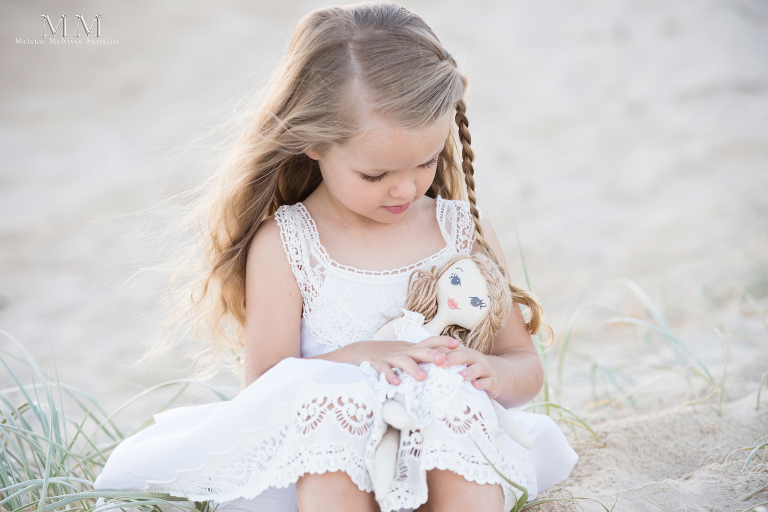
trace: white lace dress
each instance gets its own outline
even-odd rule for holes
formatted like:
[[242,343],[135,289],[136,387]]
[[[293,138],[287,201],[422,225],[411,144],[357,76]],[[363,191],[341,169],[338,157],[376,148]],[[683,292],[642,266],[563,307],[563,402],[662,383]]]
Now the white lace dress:
[[194,500],[220,502],[219,510],[247,510],[273,512],[297,512],[295,483],[301,475],[344,470],[361,491],[373,492],[373,454],[387,427],[381,417],[382,401],[398,392],[418,418],[418,428],[401,434],[395,477],[386,495],[375,495],[382,512],[414,510],[427,501],[426,471],[435,468],[450,470],[473,482],[503,485],[507,511],[520,493],[504,482],[477,448],[509,479],[527,488],[531,497],[566,478],[578,458],[552,420],[544,415],[510,411],[532,439],[533,448],[527,451],[501,431],[488,395],[457,374],[465,365],[442,369],[430,363],[420,365],[430,376],[420,382],[401,372],[401,386],[390,385],[365,362],[361,366],[307,358],[324,354],[351,343],[367,339],[403,307],[408,277],[413,269],[437,267],[457,254],[469,254],[474,243],[474,231],[468,203],[437,198],[436,217],[447,246],[437,253],[407,267],[388,271],[363,271],[333,261],[320,243],[317,227],[302,203],[281,207],[275,214],[287,256],[303,297],[300,358],[286,358],[258,378],[231,401],[173,409],[155,416],[155,424],[127,439],[114,450],[96,484],[95,489],[131,489],[165,492]]

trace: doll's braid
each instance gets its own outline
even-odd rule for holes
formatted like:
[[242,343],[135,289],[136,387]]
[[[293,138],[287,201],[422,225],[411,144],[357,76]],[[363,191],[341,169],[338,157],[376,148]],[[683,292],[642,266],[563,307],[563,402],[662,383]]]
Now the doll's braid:
[[474,158],[474,154],[471,148],[471,138],[468,128],[468,119],[466,115],[466,102],[462,99],[457,102],[455,120],[458,127],[459,138],[462,146],[462,168],[465,180],[467,196],[469,201],[471,215],[473,220],[476,240],[485,253],[489,257],[497,264],[511,291],[514,302],[525,305],[530,311],[530,319],[525,323],[529,334],[535,334],[542,328],[550,334],[549,344],[553,338],[553,332],[550,326],[543,322],[543,308],[540,302],[532,293],[512,285],[509,279],[507,271],[500,263],[492,248],[485,241],[483,231],[480,223],[475,191],[474,170],[472,162]]

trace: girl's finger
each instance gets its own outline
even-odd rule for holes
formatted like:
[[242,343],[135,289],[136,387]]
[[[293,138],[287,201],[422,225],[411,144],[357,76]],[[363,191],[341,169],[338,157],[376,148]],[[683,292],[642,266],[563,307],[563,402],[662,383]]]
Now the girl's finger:
[[472,384],[476,389],[483,390],[487,390],[492,387],[493,379],[492,377],[487,377],[483,378],[472,380]]
[[371,363],[371,366],[380,374],[384,374],[386,379],[390,384],[397,385],[400,383],[399,379],[396,375],[392,370],[391,366],[387,363],[383,361],[376,361]]
[[432,336],[419,343],[418,345],[426,346],[430,348],[436,348],[441,346],[452,349],[456,348],[460,346],[460,342],[454,338],[447,336]]
[[434,349],[416,345],[406,353],[417,362],[432,363],[440,365],[446,360],[446,353],[440,350],[441,346],[435,349]]
[[[484,378],[488,376],[484,369],[484,366],[476,363],[477,364],[468,364],[466,368],[458,373],[463,376],[465,381],[470,381]],[[451,365],[460,364],[466,364],[464,363],[455,363],[451,360]]]
[[447,359],[452,367],[454,365],[465,364],[469,366],[477,364],[477,352],[470,349],[464,350],[456,350],[451,352],[447,355]]
[[388,361],[394,366],[399,368],[411,375],[418,381],[423,381],[428,375],[410,356],[404,355],[397,355]]
[[398,385],[400,384],[400,380],[392,370],[391,367],[384,372],[385,374],[386,381],[393,385]]

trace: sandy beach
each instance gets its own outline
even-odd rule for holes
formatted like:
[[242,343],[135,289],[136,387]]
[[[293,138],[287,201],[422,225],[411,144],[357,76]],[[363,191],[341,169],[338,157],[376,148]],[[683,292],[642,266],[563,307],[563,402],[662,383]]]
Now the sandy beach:
[[[530,287],[541,298],[557,338],[546,353],[549,400],[572,412],[549,408],[581,457],[569,479],[539,498],[579,497],[594,500],[550,502],[532,510],[604,510],[596,501],[615,511],[742,511],[767,500],[768,470],[763,449],[746,464],[751,446],[768,430],[768,2],[753,0],[601,1],[413,1],[403,4],[422,16],[453,54],[470,83],[467,99],[479,204],[498,232],[515,283]],[[203,179],[216,158],[203,134],[229,117],[271,71],[301,16],[329,2],[144,2],[127,4],[88,1],[3,3],[0,27],[5,35],[0,53],[0,327],[22,342],[44,370],[54,373],[52,349],[59,380],[89,391],[110,411],[150,385],[191,375],[182,346],[152,368],[132,366],[162,318],[158,304],[167,284],[167,274],[137,271],[164,257],[156,238],[175,211],[163,202]],[[54,22],[65,13],[72,33],[79,13],[90,21],[99,13],[106,44],[53,44],[41,36],[43,13]],[[140,402],[115,418],[125,426],[144,421],[162,399]],[[235,393],[240,382],[224,374],[213,382]],[[193,402],[212,398],[199,391],[184,399]],[[12,385],[2,370],[0,387]]]

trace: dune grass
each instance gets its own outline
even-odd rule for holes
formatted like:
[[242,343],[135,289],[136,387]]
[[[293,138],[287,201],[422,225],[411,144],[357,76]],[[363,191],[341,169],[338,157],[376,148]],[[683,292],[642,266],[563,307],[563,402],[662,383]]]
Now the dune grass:
[[[573,347],[575,330],[584,314],[590,311],[600,311],[608,315],[600,321],[601,325],[623,325],[635,327],[642,332],[649,348],[657,352],[661,348],[670,349],[673,357],[671,362],[646,364],[645,368],[652,370],[653,376],[644,382],[638,383],[623,370],[628,367],[639,368],[643,365],[637,361],[614,364],[586,356],[589,365],[594,404],[618,406],[625,402],[635,407],[635,394],[672,374],[684,377],[693,391],[696,380],[703,382],[709,390],[703,399],[686,402],[690,404],[704,402],[718,395],[718,412],[721,413],[724,398],[725,382],[730,350],[728,336],[723,327],[714,319],[715,329],[722,339],[724,368],[722,374],[716,379],[710,370],[694,352],[675,334],[662,310],[636,282],[624,278],[614,280],[611,284],[627,289],[644,310],[644,316],[631,316],[624,313],[616,306],[605,302],[591,300],[578,307],[569,318],[561,336],[554,348],[557,353],[557,380],[554,386],[556,395],[560,396],[563,383],[563,370]],[[598,398],[597,389],[600,384],[607,399]]]
[[[0,390],[0,509],[12,512],[51,512],[57,510],[83,510],[100,512],[115,509],[137,509],[145,511],[159,511],[160,507],[203,512],[211,510],[207,502],[195,502],[161,493],[124,491],[94,490],[94,482],[111,452],[121,440],[134,432],[123,432],[113,421],[113,417],[131,404],[161,387],[179,387],[177,396],[193,383],[205,386],[219,398],[226,400],[226,396],[205,384],[190,380],[169,381],[139,394],[111,414],[106,413],[95,398],[85,391],[59,382],[57,374],[53,379],[46,378],[38,365],[21,343],[4,331],[0,331],[0,336],[12,342],[24,357],[20,357],[0,348],[0,360],[15,386]],[[15,362],[30,371],[31,382],[23,384],[22,379],[10,366]],[[173,401],[160,409],[167,408]]]

